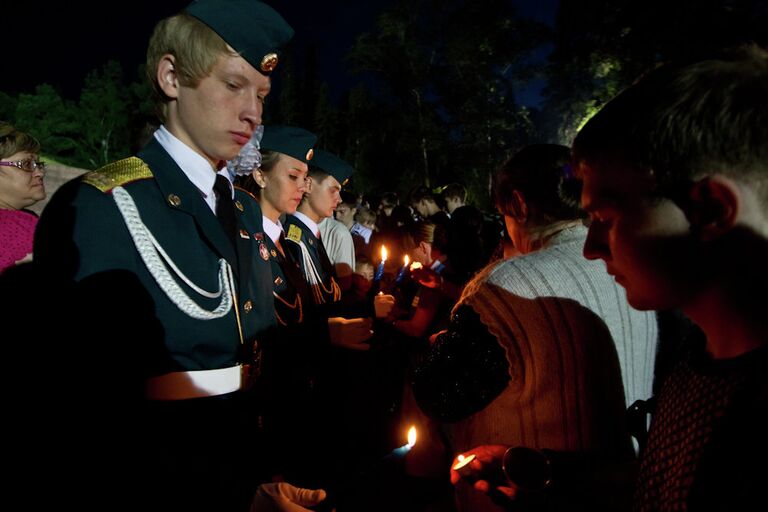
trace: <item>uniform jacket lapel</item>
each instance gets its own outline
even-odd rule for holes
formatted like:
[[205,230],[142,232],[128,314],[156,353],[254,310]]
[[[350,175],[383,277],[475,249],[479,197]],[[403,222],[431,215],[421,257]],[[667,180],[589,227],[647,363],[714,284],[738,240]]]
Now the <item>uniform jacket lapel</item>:
[[[200,229],[200,234],[209,241],[214,249],[229,262],[235,272],[240,271],[235,250],[216,217],[204,200],[201,191],[192,184],[181,169],[156,140],[153,139],[136,155],[148,164],[159,187],[168,207],[181,211],[193,216]],[[179,201],[171,201],[173,196],[177,197]],[[242,219],[237,221],[241,225]]]

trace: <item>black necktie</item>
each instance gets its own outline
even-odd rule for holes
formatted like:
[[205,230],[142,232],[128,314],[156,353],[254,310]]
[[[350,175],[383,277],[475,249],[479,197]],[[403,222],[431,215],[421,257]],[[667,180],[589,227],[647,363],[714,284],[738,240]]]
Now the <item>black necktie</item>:
[[285,232],[281,231],[277,242],[276,245],[282,255],[285,256],[285,252],[284,250],[285,244],[285,240],[284,233]]
[[216,215],[224,230],[231,242],[236,250],[236,228],[237,224],[235,215],[233,202],[231,196],[231,190],[229,180],[223,176],[217,173],[214,188],[217,195],[216,210]]

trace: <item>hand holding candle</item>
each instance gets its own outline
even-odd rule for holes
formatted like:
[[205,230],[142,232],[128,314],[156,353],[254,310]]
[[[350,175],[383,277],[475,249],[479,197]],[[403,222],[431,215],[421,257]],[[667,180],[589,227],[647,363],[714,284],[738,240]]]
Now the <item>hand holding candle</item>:
[[396,301],[394,295],[385,294],[380,291],[374,298],[374,308],[376,319],[388,318],[395,306]]
[[457,462],[453,465],[452,469],[458,473],[463,479],[469,477],[472,471],[470,464],[477,456],[473,454],[466,456],[463,454],[459,454],[457,458]]

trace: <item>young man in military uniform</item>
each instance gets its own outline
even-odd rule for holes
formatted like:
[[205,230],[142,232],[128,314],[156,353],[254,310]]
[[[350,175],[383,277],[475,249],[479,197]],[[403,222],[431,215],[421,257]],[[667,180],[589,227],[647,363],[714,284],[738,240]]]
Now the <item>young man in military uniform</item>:
[[[257,257],[262,216],[255,201],[241,199],[233,202],[233,190],[222,169],[224,161],[235,157],[261,122],[264,99],[270,91],[270,73],[278,63],[278,49],[292,37],[293,30],[276,11],[261,2],[242,0],[195,0],[179,15],[162,20],[155,29],[147,52],[147,72],[154,89],[162,125],[137,156],[115,162],[59,189],[40,220],[35,243],[35,258],[53,282],[71,285],[67,299],[74,306],[70,314],[81,316],[71,345],[61,352],[66,387],[76,412],[70,434],[74,452],[61,457],[78,456],[88,475],[67,489],[83,508],[107,495],[139,509],[244,510],[250,502],[259,477],[258,403],[248,389],[258,372],[259,334],[274,325],[273,308],[264,306],[272,297],[270,268]],[[119,440],[94,448],[92,438],[107,435]]]
[[322,304],[339,301],[341,297],[341,292],[334,275],[334,270],[320,237],[319,223],[325,218],[332,217],[335,209],[341,201],[340,192],[353,172],[353,168],[337,156],[322,150],[317,150],[309,169],[309,180],[306,192],[295,213],[286,217],[287,234],[286,239],[290,242],[289,246],[296,260],[300,262],[305,279],[312,289],[315,304]]

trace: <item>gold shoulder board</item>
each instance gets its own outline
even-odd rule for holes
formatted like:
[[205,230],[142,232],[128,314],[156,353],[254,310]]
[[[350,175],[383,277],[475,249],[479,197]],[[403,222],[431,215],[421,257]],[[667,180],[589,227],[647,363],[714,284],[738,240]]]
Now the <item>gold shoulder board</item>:
[[151,171],[144,161],[136,157],[132,157],[114,162],[94,171],[89,172],[83,176],[82,181],[106,193],[118,186],[122,186],[126,184],[137,180],[150,178],[153,176]]
[[286,238],[293,241],[298,242],[301,240],[302,230],[296,225],[292,223],[289,228]]

